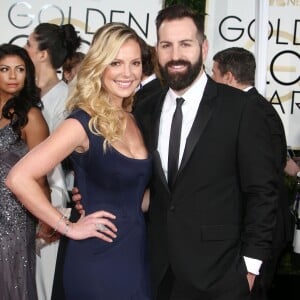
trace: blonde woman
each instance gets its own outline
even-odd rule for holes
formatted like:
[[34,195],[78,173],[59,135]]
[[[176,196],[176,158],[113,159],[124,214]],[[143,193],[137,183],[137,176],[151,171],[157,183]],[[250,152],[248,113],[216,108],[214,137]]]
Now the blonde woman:
[[[142,72],[141,51],[138,37],[134,31],[124,24],[112,23],[104,26],[97,32],[97,36],[81,65],[76,86],[67,107],[71,112],[70,116],[50,137],[15,166],[7,178],[7,184],[33,214],[62,234],[70,238],[67,249],[64,267],[64,284],[66,299],[108,299],[112,300],[127,299],[150,300],[147,268],[145,227],[142,206],[145,190],[151,174],[151,160],[148,156],[141,134],[130,111],[133,94],[140,81]],[[76,185],[80,189],[85,212],[76,223],[71,223],[56,209],[50,205],[37,184],[37,179],[47,173],[69,154],[75,171]]]

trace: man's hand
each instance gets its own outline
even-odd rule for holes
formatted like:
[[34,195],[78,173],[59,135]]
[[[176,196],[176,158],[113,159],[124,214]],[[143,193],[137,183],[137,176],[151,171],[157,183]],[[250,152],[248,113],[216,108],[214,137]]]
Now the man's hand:
[[248,272],[247,274],[247,278],[249,286],[250,291],[252,290],[254,283],[256,275]]
[[294,176],[295,177],[300,170],[300,168],[298,164],[292,159],[288,159],[284,170],[286,174],[290,176]]
[[49,244],[56,241],[60,239],[60,233],[55,231],[54,230],[53,228],[46,224],[40,221],[39,220],[38,228],[36,236],[36,238],[39,238],[44,240],[46,244]]
[[76,202],[75,203],[75,208],[80,215],[83,215],[84,213],[84,209],[81,203],[81,195],[78,188],[76,187],[75,186],[72,190],[72,201]]

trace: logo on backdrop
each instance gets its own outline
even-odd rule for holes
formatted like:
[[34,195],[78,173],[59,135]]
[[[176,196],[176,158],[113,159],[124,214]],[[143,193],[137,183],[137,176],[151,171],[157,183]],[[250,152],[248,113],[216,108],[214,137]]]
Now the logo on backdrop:
[[[12,4],[7,4],[7,8],[0,14],[2,20],[1,23],[5,22],[8,24],[3,24],[10,34],[9,38],[4,42],[12,42],[20,45],[24,45],[29,33],[40,23],[47,22],[59,25],[70,23],[74,25],[86,44],[89,45],[93,35],[96,30],[103,25],[110,22],[122,22],[135,29],[139,35],[151,44],[154,44],[155,38],[154,18],[156,17],[157,12],[160,8],[158,0],[152,0],[152,2],[157,2],[157,4],[153,4],[151,8],[138,8],[142,4],[133,3],[133,0],[128,0],[124,5],[123,1],[112,0],[105,4],[106,1],[85,1],[84,5],[81,3],[69,1],[66,5],[61,1],[41,1],[33,0],[31,1],[18,1]],[[2,39],[7,33],[1,33]]]
[[[300,81],[300,54],[295,47],[300,45],[300,19],[294,19],[292,28],[284,28],[280,18],[277,18],[274,22],[269,21],[269,34],[268,39],[271,47],[274,45],[286,45],[287,49],[291,48],[295,50],[283,50],[277,51],[270,60],[269,68],[271,79],[272,80],[279,85],[291,87]],[[255,42],[254,36],[255,24],[254,18],[247,26],[242,26],[243,22],[241,18],[237,16],[225,16],[219,24],[219,34],[226,42],[238,42],[246,35],[249,41]],[[286,112],[282,102],[292,99],[289,109],[289,113],[293,114],[295,106],[300,109],[300,104],[296,102],[297,96],[300,103],[300,92],[300,91],[294,90],[290,90],[285,94],[281,94],[276,89],[268,96],[271,103],[279,106],[283,114]],[[285,75],[287,71],[291,74],[287,77]]]

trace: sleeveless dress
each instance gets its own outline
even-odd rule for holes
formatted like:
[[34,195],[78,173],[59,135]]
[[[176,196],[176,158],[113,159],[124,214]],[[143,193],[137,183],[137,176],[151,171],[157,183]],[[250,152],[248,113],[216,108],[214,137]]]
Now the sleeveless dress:
[[141,210],[141,204],[144,192],[150,178],[152,167],[152,158],[142,159],[133,159],[125,156],[109,145],[104,153],[103,148],[103,137],[92,134],[88,128],[89,115],[80,109],[68,116],[78,120],[85,129],[89,138],[89,150],[84,153],[73,152],[70,157],[75,173],[76,186],[78,186],[82,196],[82,202],[87,215],[98,210],[105,210],[114,214],[116,218],[113,222],[118,228],[117,237],[113,242],[109,243],[97,238],[91,238],[79,241],[69,240],[65,259],[64,272],[64,284],[65,292],[67,300],[80,300],[84,299],[95,300],[151,300],[150,294],[145,223],[143,214]]
[[18,160],[28,152],[27,146],[23,140],[19,139],[17,134],[13,130],[10,124],[0,129],[0,300],[16,299],[21,300],[36,300],[37,298],[35,279],[35,245],[36,221],[32,216],[15,197],[5,185],[5,180],[8,173]]

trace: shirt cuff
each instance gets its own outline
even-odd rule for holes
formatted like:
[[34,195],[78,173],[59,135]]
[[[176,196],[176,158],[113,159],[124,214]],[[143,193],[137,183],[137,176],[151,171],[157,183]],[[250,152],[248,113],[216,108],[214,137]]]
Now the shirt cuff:
[[246,266],[248,272],[257,275],[259,275],[259,271],[262,264],[262,261],[260,260],[247,257],[244,256],[244,258]]

